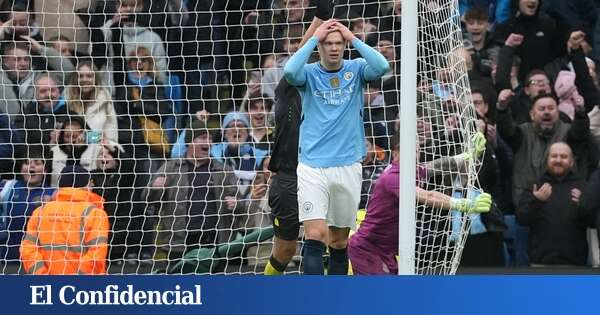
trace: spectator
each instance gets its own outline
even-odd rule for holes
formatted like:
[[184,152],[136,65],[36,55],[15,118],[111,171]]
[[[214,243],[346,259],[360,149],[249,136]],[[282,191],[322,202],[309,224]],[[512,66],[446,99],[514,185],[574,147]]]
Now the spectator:
[[70,39],[63,35],[56,35],[58,36],[51,37],[48,41],[53,49],[57,51],[63,56],[68,58],[72,58],[76,56],[75,47],[74,49],[74,44]]
[[378,32],[380,33],[391,32],[396,40],[400,41],[401,31],[401,26],[402,4],[402,0],[394,0],[392,7],[388,11],[384,13],[382,18],[380,18],[378,26]]
[[202,110],[207,110],[214,113],[219,113],[217,109],[219,104],[216,100],[217,89],[216,82],[216,69],[222,69],[226,67],[225,52],[227,43],[224,39],[227,30],[223,25],[225,13],[224,7],[227,2],[223,1],[203,0],[185,0],[188,11],[188,17],[182,37],[183,41],[183,47],[181,52],[184,56],[182,69],[185,70],[184,82],[187,88],[186,97],[189,103],[189,114]]
[[[30,50],[37,51],[45,48],[38,43],[33,42],[32,46],[25,42],[13,42],[5,45],[2,57],[2,69],[5,71],[0,71],[0,112],[8,113],[11,117],[11,122],[15,119],[14,115],[20,114],[22,110],[22,106],[31,102],[34,98],[34,73],[31,60]],[[48,58],[49,68],[57,70],[63,69],[60,63],[56,64],[50,62],[61,59]],[[56,73],[59,83],[61,83],[63,78],[62,73]]]
[[174,263],[188,250],[195,247],[213,247],[223,242],[227,242],[232,234],[230,221],[236,220],[237,193],[236,179],[226,166],[210,157],[211,135],[203,122],[195,121],[185,135],[188,148],[185,158],[168,160],[151,179],[151,185],[144,191],[145,199],[154,204],[158,207],[158,215],[160,219],[157,231],[158,250],[168,255],[170,262]]
[[488,14],[484,8],[475,6],[470,8],[465,14],[463,18],[467,35],[465,42],[467,42],[471,48],[470,52],[473,63],[473,71],[477,72],[480,76],[491,77],[491,68],[492,60],[497,54],[498,49],[493,40],[492,35],[488,31],[489,26],[488,19]]
[[511,37],[517,36],[521,38],[522,44],[516,49],[516,53],[521,59],[519,78],[524,79],[527,74],[534,69],[541,69],[548,63],[561,56],[566,55],[565,44],[567,35],[558,28],[555,21],[540,11],[540,0],[518,0],[516,4],[513,8],[513,17],[505,23],[498,25],[495,32],[495,39],[498,45],[503,45]]
[[0,41],[4,42],[17,41],[24,41],[24,37],[29,37],[42,42],[41,29],[36,23],[32,14],[24,4],[16,3],[11,6],[11,10],[9,15],[9,19],[0,26]]
[[275,98],[275,89],[278,83],[283,77],[283,68],[291,56],[299,49],[302,36],[305,28],[300,24],[295,24],[287,27],[284,31],[286,35],[281,41],[283,41],[283,52],[281,57],[277,59],[277,66],[273,68],[265,70],[262,79],[262,94],[263,94],[270,98]]
[[24,107],[21,114],[16,117],[15,121],[15,125],[17,129],[22,135],[25,144],[40,145],[47,145],[56,140],[51,139],[51,132],[58,127],[58,122],[66,113],[66,108],[64,100],[61,96],[60,88],[55,79],[52,75],[46,73],[38,75],[35,81],[35,99]]
[[[532,122],[517,124],[513,119],[508,105],[511,91],[505,90],[500,93],[497,106],[498,114],[498,130],[501,137],[507,141],[514,153],[513,184],[513,203],[517,206],[520,196],[524,190],[528,189],[544,174],[545,168],[544,161],[551,143],[562,141],[574,146],[587,140],[589,136],[589,120],[582,105],[578,104],[575,112],[575,119],[571,124],[560,121],[557,101],[550,94],[541,94],[534,99],[533,106],[530,112]],[[587,156],[586,152],[579,152],[574,156],[583,158]],[[581,165],[586,164],[581,161]],[[584,174],[584,179],[588,174]]]
[[519,223],[530,227],[530,238],[529,253],[531,265],[535,267],[556,266],[582,266],[586,264],[588,251],[587,240],[587,227],[594,224],[592,211],[583,206],[582,193],[585,188],[585,182],[575,175],[573,170],[575,163],[573,153],[567,143],[559,142],[551,145],[548,151],[545,166],[545,172],[531,187],[526,189],[519,199],[519,205],[516,212]]
[[479,8],[489,16],[489,20],[485,21],[494,24],[498,23],[498,24],[506,22],[510,18],[511,4],[512,0],[459,0],[459,12],[463,19],[464,20],[469,11],[474,8]]
[[138,222],[137,217],[143,215],[140,203],[133,200],[134,184],[135,174],[130,173],[123,167],[121,162],[123,153],[120,146],[103,145],[99,157],[96,161],[96,169],[91,172],[91,176],[93,184],[93,192],[101,196],[104,200],[104,208],[108,216],[110,225],[109,243],[109,260],[119,262],[126,256],[126,253],[138,253],[140,244],[139,237],[141,226],[133,224]]
[[99,135],[92,132],[82,117],[74,115],[67,115],[59,123],[60,128],[57,129],[57,143],[50,149],[53,153],[52,170],[53,170],[52,179],[52,185],[57,186],[61,170],[66,166],[77,164],[89,171],[96,169],[96,160],[99,155],[101,148],[99,144],[100,139]]
[[565,71],[561,71],[558,75],[554,86],[554,90],[558,98],[559,103],[558,107],[560,112],[568,117],[568,121],[572,121],[574,119],[575,111],[575,106],[584,106],[584,99],[579,93],[575,84],[575,75],[573,72]]
[[2,59],[2,70],[0,73],[0,101],[1,103],[0,112],[11,114],[11,121],[14,121],[14,115],[18,115],[22,110],[21,99],[25,102],[33,99],[34,93],[33,85],[34,75],[31,64],[31,57],[29,53],[30,46],[25,43],[19,42],[15,42],[4,45]]
[[[533,101],[537,96],[551,93],[552,89],[548,77],[544,71],[540,70],[532,70],[526,77],[524,87],[516,89],[516,93],[511,91],[512,95],[516,95],[510,98],[510,107],[512,116],[516,123],[521,123],[530,122],[531,118],[529,114],[532,108]],[[502,97],[502,90],[498,97]]]
[[512,200],[512,182],[513,158],[511,149],[504,139],[499,136],[497,131],[496,116],[494,108],[490,107],[490,96],[482,90],[475,88],[472,91],[472,98],[476,111],[478,119],[477,123],[478,131],[482,132],[486,137],[486,152],[484,156],[484,163],[490,164],[485,168],[492,170],[486,172],[490,178],[486,181],[486,187],[481,186],[485,191],[489,191],[498,207],[503,213],[508,214],[514,213],[514,208]]
[[351,23],[350,29],[362,42],[366,41],[367,37],[374,33],[378,30],[377,29],[376,25],[372,24],[369,20],[361,16],[352,20]]
[[70,165],[61,170],[59,187],[54,200],[34,211],[27,225],[27,231],[21,246],[21,258],[26,274],[47,275],[81,274],[94,275],[106,273],[106,263],[109,222],[103,207],[104,199],[91,191],[90,175],[82,166]]
[[48,175],[50,166],[45,157],[43,148],[31,146],[28,148],[27,157],[21,165],[16,179],[2,182],[1,194],[1,202],[0,206],[6,216],[7,222],[6,226],[7,238],[5,243],[0,246],[0,259],[10,263],[19,261],[19,247],[23,238],[27,220],[30,218],[35,208],[50,200],[56,190],[49,185],[50,180]]
[[251,181],[254,176],[254,172],[260,169],[264,159],[267,154],[267,151],[259,149],[249,141],[249,129],[250,125],[246,113],[236,112],[230,112],[225,117],[223,121],[224,137],[224,142],[213,144],[211,148],[211,156],[226,166],[239,171],[247,171],[245,181]]
[[249,100],[247,104],[247,111],[251,127],[249,134],[256,148],[269,152],[271,144],[273,141],[273,130],[270,125],[269,116],[272,109],[272,101],[267,98],[261,97],[259,98],[254,98]]
[[380,88],[381,86],[381,82],[379,79],[378,81],[370,82],[363,92],[365,108],[363,115],[363,120],[365,125],[365,129],[375,138],[372,139],[376,145],[383,149],[388,149],[388,136],[392,134],[391,129],[388,125],[388,117],[395,117],[396,113],[388,113],[392,116],[387,116],[386,107],[384,96]]
[[100,133],[104,139],[116,143],[118,139],[117,120],[116,112],[111,99],[110,92],[101,86],[103,80],[92,62],[85,61],[78,64],[76,71],[72,75],[68,86],[65,92],[66,103],[68,111],[84,117],[91,130]]
[[366,136],[365,141],[367,148],[367,153],[362,162],[362,179],[361,198],[358,209],[367,209],[367,202],[376,181],[388,165],[385,152],[382,148],[374,144],[374,140],[367,129],[365,132]]
[[[142,47],[148,50],[148,55],[154,59],[157,73],[157,80],[163,84],[168,82],[167,78],[164,74],[168,69],[165,49],[161,37],[147,28],[136,25],[139,14],[143,9],[144,2],[139,0],[118,0],[116,14],[103,25],[102,29],[106,43],[113,43],[108,51],[108,61],[107,68],[109,71],[113,70],[117,72],[114,78],[114,82],[116,86],[122,85],[125,78],[121,77],[125,67],[118,58],[122,57],[129,56],[136,53]],[[111,62],[114,59],[109,57],[117,57],[116,63]]]
[[562,29],[568,31],[576,29],[580,30],[589,35],[590,43],[595,39],[594,29],[597,19],[597,5],[594,0],[572,0],[568,1],[554,0],[546,0],[541,4],[543,13],[544,12],[557,21],[557,25]]
[[27,36],[22,36],[23,40],[28,42],[31,48],[32,58],[32,62],[35,68],[44,70],[50,72],[61,80],[61,85],[64,85],[68,75],[75,70],[74,63],[77,61],[68,56],[62,55],[60,51],[50,46],[46,46],[34,38]]
[[470,218],[471,224],[468,237],[462,254],[460,266],[497,267],[503,266],[505,262],[503,239],[503,233],[506,229],[502,209],[498,206],[504,200],[500,199],[506,196],[502,190],[502,180],[500,164],[502,160],[499,154],[506,154],[506,148],[498,148],[501,142],[496,133],[496,126],[488,119],[489,107],[481,91],[474,90],[472,94],[478,117],[476,123],[477,131],[485,136],[485,151],[482,156],[482,163],[478,173],[478,181],[481,189],[491,194],[493,203],[489,212]]
[[165,120],[173,114],[173,103],[168,97],[166,87],[158,81],[158,70],[155,66],[154,61],[147,47],[139,47],[129,56],[126,86],[118,89],[116,109],[120,134],[119,138],[129,156],[140,159],[136,165],[137,169],[136,173],[146,174],[157,169],[169,154],[171,140],[165,127]]
[[400,102],[400,98],[399,94],[400,88],[400,65],[396,48],[394,38],[389,34],[380,34],[382,35],[373,34],[368,40],[369,43],[375,43],[374,46],[378,52],[380,52],[386,59],[389,65],[389,69],[385,75],[381,79],[381,90],[383,93],[387,108],[386,110],[388,117],[394,117],[398,110],[397,106]]
[[93,1],[81,0],[34,0],[35,4],[35,11],[39,12],[36,18],[36,22],[39,23],[45,41],[52,43],[54,38],[59,37],[64,38],[71,43],[73,55],[82,56],[88,55],[91,49],[90,34],[94,29],[89,30],[89,18],[90,6],[95,3],[105,5],[113,1],[97,0]]
[[0,169],[0,179],[14,178],[14,173],[15,159],[18,159],[22,157],[23,149],[20,144],[23,144],[23,140],[13,124],[9,121],[9,116],[0,112],[0,145]]

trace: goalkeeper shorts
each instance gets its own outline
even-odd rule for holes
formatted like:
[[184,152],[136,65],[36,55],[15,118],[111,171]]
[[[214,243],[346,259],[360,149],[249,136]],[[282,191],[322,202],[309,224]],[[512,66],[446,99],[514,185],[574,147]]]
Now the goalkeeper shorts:
[[322,219],[326,220],[328,226],[333,227],[356,229],[356,219],[361,192],[362,184],[362,167],[360,163],[356,163],[346,166],[322,168],[314,168],[301,163],[297,167],[298,183],[298,197],[299,219],[300,222],[317,219]]
[[279,172],[272,177],[270,186],[268,199],[271,210],[271,216],[273,223],[274,232],[275,236],[281,239],[289,241],[298,240],[300,224],[298,218],[297,183],[297,176]]
[[394,253],[384,253],[366,239],[358,237],[357,238],[355,233],[349,240],[348,245],[348,254],[354,275],[379,275],[398,274],[398,269],[397,262]]

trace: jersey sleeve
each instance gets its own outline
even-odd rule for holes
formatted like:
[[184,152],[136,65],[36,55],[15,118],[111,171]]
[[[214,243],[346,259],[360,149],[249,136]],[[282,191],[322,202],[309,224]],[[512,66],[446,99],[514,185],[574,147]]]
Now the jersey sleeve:
[[318,43],[318,38],[313,36],[311,39],[290,58],[284,67],[284,76],[288,82],[292,85],[297,87],[304,86],[306,82],[307,72],[307,63],[311,55]]
[[373,48],[356,38],[352,42],[352,44],[357,50],[364,59],[365,61],[365,65],[361,67],[362,71],[362,76],[365,81],[372,81],[377,79],[383,76],[389,69],[389,64],[383,55]]

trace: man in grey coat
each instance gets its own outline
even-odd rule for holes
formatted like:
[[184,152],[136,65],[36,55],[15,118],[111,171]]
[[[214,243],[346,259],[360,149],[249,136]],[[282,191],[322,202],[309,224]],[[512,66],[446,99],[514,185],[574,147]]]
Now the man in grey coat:
[[203,122],[193,121],[191,128],[186,133],[187,152],[183,159],[173,159],[168,161],[159,169],[150,182],[150,186],[143,192],[144,200],[157,207],[159,220],[157,231],[158,249],[167,254],[170,260],[176,260],[190,249],[198,246],[209,247],[230,241],[235,237],[234,222],[242,218],[243,203],[237,200],[238,191],[237,180],[232,171],[227,169],[220,163],[210,157],[211,135]]

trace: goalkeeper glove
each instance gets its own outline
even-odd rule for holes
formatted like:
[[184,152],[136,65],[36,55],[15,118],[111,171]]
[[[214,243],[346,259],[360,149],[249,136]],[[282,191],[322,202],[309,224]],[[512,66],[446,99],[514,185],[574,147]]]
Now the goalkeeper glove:
[[474,161],[478,160],[485,151],[486,145],[487,140],[484,134],[480,132],[478,132],[473,135],[471,139],[472,147],[469,151],[463,154],[463,157],[468,161]]
[[491,195],[487,193],[483,193],[472,199],[463,198],[459,199],[452,198],[451,202],[451,208],[466,213],[480,213],[489,212],[491,207],[492,203]]
[[316,11],[315,16],[320,19],[324,21],[325,21],[331,18],[333,14],[333,11],[335,4],[334,5],[335,0],[318,0],[316,8]]

